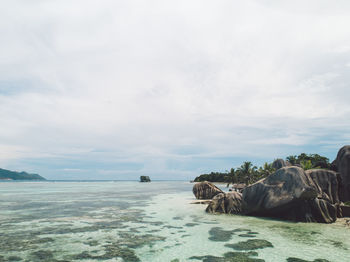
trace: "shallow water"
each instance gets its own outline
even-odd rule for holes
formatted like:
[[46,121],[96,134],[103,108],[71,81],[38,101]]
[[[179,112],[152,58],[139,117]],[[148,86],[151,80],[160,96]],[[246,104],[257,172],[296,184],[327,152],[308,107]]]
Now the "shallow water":
[[[325,259],[329,261],[350,261],[350,229],[339,225],[292,223],[260,218],[224,215],[213,215],[204,213],[205,205],[189,204],[194,198],[192,192],[192,184],[185,182],[153,182],[149,183],[129,182],[1,182],[0,187],[0,261],[157,261],[277,261],[312,261],[316,259]],[[296,258],[304,260],[291,260]]]

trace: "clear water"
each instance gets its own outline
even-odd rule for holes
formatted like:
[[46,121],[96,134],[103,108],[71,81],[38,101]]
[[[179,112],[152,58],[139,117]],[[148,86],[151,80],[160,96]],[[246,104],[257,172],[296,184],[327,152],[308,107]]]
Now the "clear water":
[[[350,261],[350,228],[336,224],[330,225],[318,224],[292,223],[260,218],[225,215],[213,215],[205,213],[205,205],[190,204],[194,199],[192,192],[192,184],[185,182],[153,182],[149,183],[129,182],[1,182],[0,190],[0,261],[151,261],[195,261],[285,261],[292,257],[312,261],[317,258],[332,261]],[[232,258],[222,258],[226,252],[235,252],[230,254]]]

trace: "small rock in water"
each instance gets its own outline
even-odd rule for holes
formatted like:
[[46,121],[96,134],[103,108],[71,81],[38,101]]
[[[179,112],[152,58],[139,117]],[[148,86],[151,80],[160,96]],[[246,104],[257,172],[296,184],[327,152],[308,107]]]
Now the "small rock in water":
[[151,181],[149,176],[140,176],[140,182],[151,182]]
[[209,182],[205,181],[205,182],[196,183],[193,187],[193,193],[197,199],[211,199],[216,195],[220,193],[222,193],[224,192],[213,184]]

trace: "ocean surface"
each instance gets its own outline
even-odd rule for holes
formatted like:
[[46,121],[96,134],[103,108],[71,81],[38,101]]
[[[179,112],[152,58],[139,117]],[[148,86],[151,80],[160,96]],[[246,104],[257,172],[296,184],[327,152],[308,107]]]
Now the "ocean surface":
[[49,182],[0,182],[0,261],[47,261],[51,262],[66,261],[146,261],[153,262],[206,261],[287,261],[291,262],[312,261],[350,261],[350,228],[337,224],[330,225],[307,223],[295,223],[259,218],[228,215],[215,215],[205,213],[205,205],[189,203],[195,199],[192,193],[192,184],[185,182],[153,182],[149,183],[129,182]]

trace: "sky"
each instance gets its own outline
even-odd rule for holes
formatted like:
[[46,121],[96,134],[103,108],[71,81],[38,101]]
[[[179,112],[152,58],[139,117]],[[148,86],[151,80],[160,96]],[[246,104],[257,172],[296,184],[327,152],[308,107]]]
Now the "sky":
[[200,174],[212,171],[226,171],[248,160],[258,165],[301,152],[325,155],[333,161],[340,147],[350,143],[350,30],[350,0],[302,0],[284,1],[262,0],[222,0],[218,1],[190,0],[12,0],[1,3],[0,15],[0,168],[38,173],[48,179],[94,179],[133,180],[148,174],[152,179],[189,180]]

